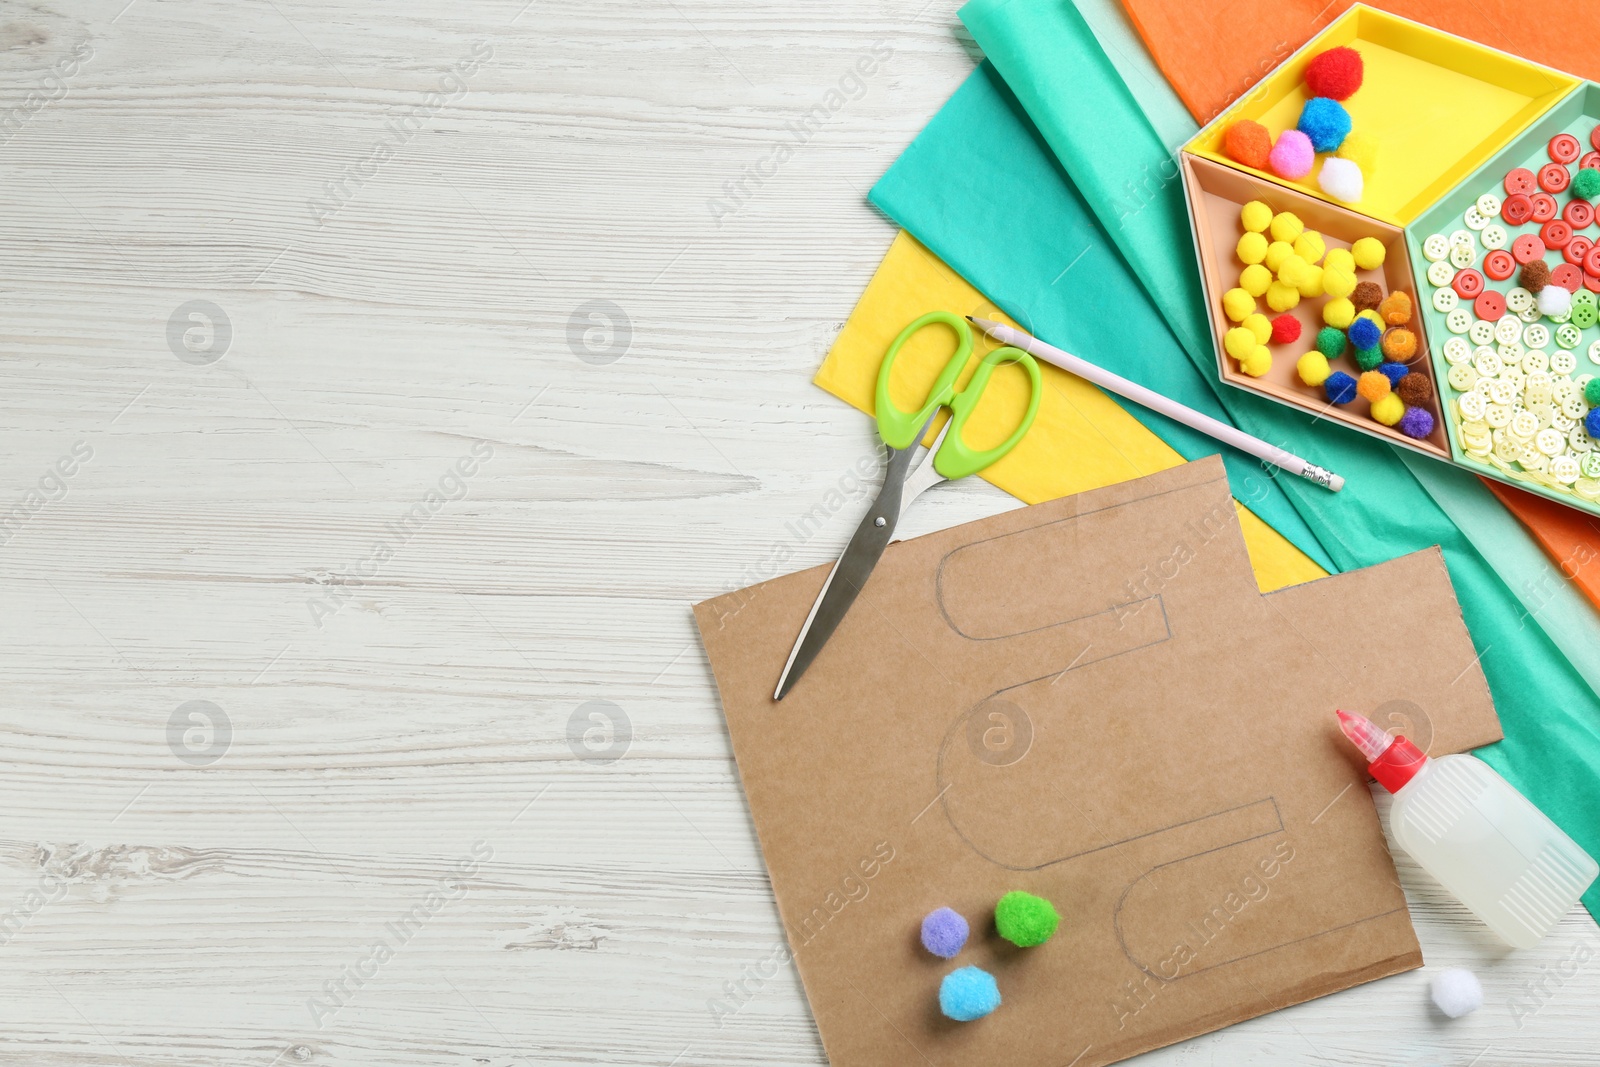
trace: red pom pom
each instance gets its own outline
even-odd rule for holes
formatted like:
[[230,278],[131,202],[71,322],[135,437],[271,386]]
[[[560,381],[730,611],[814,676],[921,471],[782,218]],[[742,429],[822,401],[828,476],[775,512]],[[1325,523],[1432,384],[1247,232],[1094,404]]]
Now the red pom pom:
[[1341,46],[1322,52],[1312,60],[1306,71],[1305,82],[1312,95],[1342,101],[1348,99],[1361,87],[1364,73],[1363,60],[1358,52],[1350,48]]
[[1271,341],[1275,344],[1287,344],[1295,342],[1300,338],[1302,331],[1302,325],[1293,315],[1285,313],[1274,319],[1271,324],[1272,328]]
[[1251,120],[1241,120],[1232,124],[1226,132],[1224,142],[1225,153],[1238,163],[1261,170],[1266,170],[1272,146],[1272,137],[1265,127]]

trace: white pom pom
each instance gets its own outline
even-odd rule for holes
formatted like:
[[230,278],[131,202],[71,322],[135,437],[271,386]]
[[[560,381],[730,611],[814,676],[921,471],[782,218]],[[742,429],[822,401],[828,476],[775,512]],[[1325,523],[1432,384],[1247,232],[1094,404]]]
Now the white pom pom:
[[1446,1015],[1452,1018],[1459,1018],[1476,1010],[1484,1004],[1484,994],[1480,981],[1472,971],[1462,968],[1449,968],[1438,973],[1432,980],[1431,995],[1434,1004]]
[[1571,309],[1571,293],[1561,285],[1552,283],[1547,285],[1537,294],[1537,303],[1538,309],[1543,315],[1557,317],[1569,313]]
[[1337,157],[1330,157],[1324,160],[1319,176],[1319,183],[1322,190],[1330,196],[1345,203],[1355,203],[1361,201],[1364,190],[1364,178],[1359,166],[1354,161]]

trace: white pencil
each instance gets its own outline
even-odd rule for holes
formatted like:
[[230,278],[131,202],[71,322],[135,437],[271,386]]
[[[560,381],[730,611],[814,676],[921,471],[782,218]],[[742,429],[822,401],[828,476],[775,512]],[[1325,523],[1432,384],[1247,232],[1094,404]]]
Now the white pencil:
[[991,338],[1029,353],[1114,393],[1140,404],[1284,470],[1336,492],[1343,488],[1344,478],[1274,445],[1254,437],[1138,384],[1050,345],[1022,331],[999,323],[967,316],[970,321]]

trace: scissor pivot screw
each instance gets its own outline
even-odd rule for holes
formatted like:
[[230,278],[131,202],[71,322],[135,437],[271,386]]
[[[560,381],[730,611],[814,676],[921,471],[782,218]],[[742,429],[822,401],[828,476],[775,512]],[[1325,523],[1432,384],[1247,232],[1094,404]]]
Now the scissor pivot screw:
[[881,528],[886,525],[886,520],[884,516],[879,516],[874,521],[875,527]]

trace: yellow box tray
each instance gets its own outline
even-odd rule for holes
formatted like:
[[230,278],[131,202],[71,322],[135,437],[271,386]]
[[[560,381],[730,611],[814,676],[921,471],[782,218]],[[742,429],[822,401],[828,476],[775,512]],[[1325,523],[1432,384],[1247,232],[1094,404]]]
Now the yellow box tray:
[[1360,203],[1344,206],[1395,225],[1406,226],[1580,83],[1578,78],[1362,5],[1355,5],[1198,134],[1185,150],[1333,203],[1316,185],[1322,157],[1309,178],[1295,182],[1239,165],[1221,151],[1227,126],[1240,119],[1258,120],[1275,136],[1295,126],[1305,101],[1304,73],[1312,57],[1336,45],[1352,45],[1362,54],[1366,71],[1362,88],[1346,103],[1355,129],[1376,139],[1380,157]]

